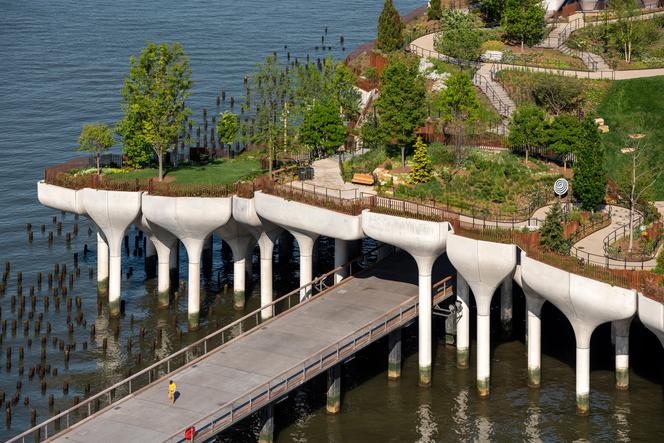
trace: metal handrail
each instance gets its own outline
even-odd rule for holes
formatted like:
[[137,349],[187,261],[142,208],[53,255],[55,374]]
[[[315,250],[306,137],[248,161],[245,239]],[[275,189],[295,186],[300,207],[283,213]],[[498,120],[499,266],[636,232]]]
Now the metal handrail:
[[[65,419],[65,426],[59,432],[72,426],[74,422],[69,418],[76,412],[80,412],[82,408],[87,406],[88,418],[94,410],[102,410],[99,406],[102,400],[108,399],[107,407],[134,393],[136,389],[132,389],[132,383],[147,374],[148,382],[142,389],[189,363],[189,352],[193,355],[203,346],[203,352],[196,359],[203,356],[236,338],[230,334],[230,330],[250,319],[256,319],[255,327],[281,315],[295,307],[301,306],[334,288],[351,280],[347,278],[323,291],[300,301],[300,291],[310,288],[312,292],[320,281],[325,280],[335,273],[348,268],[349,276],[353,276],[353,264],[383,248],[394,249],[390,245],[383,244],[316,278],[310,282],[294,290],[234,321],[222,328],[173,353],[159,361],[120,381],[64,411],[8,440],[6,443],[25,442],[26,437],[33,436],[40,440],[44,429],[43,438],[49,438],[48,426],[53,424],[54,428],[59,427],[61,419]],[[171,368],[171,362],[182,356],[186,359],[184,364],[177,368]],[[288,307],[284,312],[277,314],[277,304],[288,300]],[[208,342],[221,335],[221,343],[213,347],[208,346]],[[262,320],[261,313],[267,309],[271,309],[271,319]],[[120,397],[112,398],[119,389],[128,387],[128,392]],[[166,371],[158,379],[159,369],[163,369],[166,365]],[[291,298],[296,295],[298,296],[295,303],[291,305]],[[156,372],[154,381],[151,377]],[[232,336],[227,340],[227,334]],[[365,270],[371,267],[359,269]]]
[[[168,438],[165,442],[181,442],[186,441],[183,436],[186,430],[193,426],[197,433],[214,434],[222,429],[217,428],[228,423],[229,415],[231,423],[238,420],[260,408],[289,391],[291,387],[298,386],[339,361],[345,356],[350,354],[374,341],[374,331],[378,331],[376,338],[381,337],[395,327],[388,329],[388,324],[397,318],[400,320],[394,325],[399,325],[415,316],[419,309],[419,296],[415,295],[384,314],[380,318],[369,322],[338,340],[333,344],[307,357],[288,369],[283,371],[257,388],[253,388],[227,402],[212,413],[197,421],[179,430]],[[432,299],[432,304],[438,304],[451,295],[452,287],[446,285],[452,278],[449,276],[434,284],[431,289],[436,289],[443,286]],[[239,403],[239,413],[235,413],[234,405]],[[414,310],[418,310],[407,316],[403,314]],[[225,409],[230,409],[225,414],[218,416]],[[345,342],[352,338],[352,343]],[[292,372],[298,367],[296,374]],[[258,403],[253,399],[261,399]],[[200,427],[197,425],[209,423]],[[294,380],[292,385],[288,384]]]

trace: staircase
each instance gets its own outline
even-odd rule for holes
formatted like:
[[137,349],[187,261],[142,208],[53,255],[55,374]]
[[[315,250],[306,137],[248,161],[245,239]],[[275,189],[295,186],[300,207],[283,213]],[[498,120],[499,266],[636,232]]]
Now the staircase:
[[497,109],[500,115],[506,118],[509,118],[516,108],[515,104],[501,85],[497,82],[493,80],[491,70],[493,65],[489,63],[484,63],[476,73],[473,78],[473,84],[479,88],[488,98],[493,106]]

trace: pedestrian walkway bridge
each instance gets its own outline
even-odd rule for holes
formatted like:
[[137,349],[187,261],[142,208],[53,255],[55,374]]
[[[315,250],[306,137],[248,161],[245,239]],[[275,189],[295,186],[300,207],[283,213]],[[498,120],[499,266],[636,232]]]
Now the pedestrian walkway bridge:
[[[388,333],[411,322],[418,314],[418,284],[416,263],[408,254],[401,252],[336,284],[305,301],[278,313],[285,302],[291,303],[290,294],[275,300],[272,304],[248,315],[243,319],[254,318],[254,327],[248,331],[240,320],[211,335],[221,339],[221,344],[212,350],[213,340],[205,338],[192,346],[203,347],[203,355],[197,358],[190,347],[175,354],[189,361],[174,370],[171,356],[167,362],[154,365],[135,375],[134,387],[138,384],[137,376],[149,379],[140,390],[132,391],[132,383],[124,381],[80,404],[78,408],[44,422],[39,430],[19,436],[18,440],[32,441],[37,431],[41,439],[53,436],[53,441],[96,442],[141,441],[184,441],[184,431],[191,426],[196,427],[196,440],[208,438],[274,401]],[[442,279],[442,266],[436,266],[434,272],[433,304],[437,304],[453,294],[448,278]],[[168,405],[167,390],[169,378],[175,381],[179,395],[174,405]],[[266,309],[276,314],[271,320],[259,320]],[[120,399],[118,392],[123,390],[125,397]],[[321,278],[313,283],[320,285]]]

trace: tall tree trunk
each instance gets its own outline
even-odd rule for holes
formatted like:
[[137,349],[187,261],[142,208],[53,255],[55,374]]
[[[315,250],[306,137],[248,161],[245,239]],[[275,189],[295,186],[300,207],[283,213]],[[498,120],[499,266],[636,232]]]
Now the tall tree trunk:
[[523,54],[524,50],[524,40],[521,40],[521,51]]
[[406,149],[405,145],[402,145],[401,148],[401,162],[402,168],[405,168],[405,149]]
[[525,151],[525,161],[526,165],[528,164],[529,156],[529,148],[530,147],[526,146]]
[[100,155],[99,151],[96,155],[96,160],[97,174],[100,175]]
[[159,174],[159,180],[157,181],[162,182],[163,180],[163,152],[159,152],[158,154]]

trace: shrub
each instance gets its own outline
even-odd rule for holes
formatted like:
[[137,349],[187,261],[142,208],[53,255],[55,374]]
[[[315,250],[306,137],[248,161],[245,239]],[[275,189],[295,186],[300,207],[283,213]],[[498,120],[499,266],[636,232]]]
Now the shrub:
[[503,51],[505,46],[503,42],[495,40],[488,40],[483,43],[482,42],[481,48],[482,52],[491,51]]
[[584,101],[583,96],[583,88],[582,84],[578,79],[554,75],[544,75],[540,76],[535,76],[532,88],[532,94],[536,104],[542,107],[548,112],[554,115],[558,115],[562,113],[575,111],[582,107]]
[[414,147],[415,147],[415,151],[413,159],[414,164],[410,173],[410,181],[415,184],[425,183],[430,181],[432,178],[432,169],[433,169],[431,160],[428,154],[428,146],[422,141],[421,137],[418,137]]

